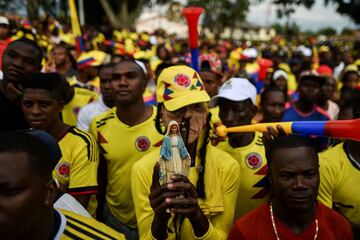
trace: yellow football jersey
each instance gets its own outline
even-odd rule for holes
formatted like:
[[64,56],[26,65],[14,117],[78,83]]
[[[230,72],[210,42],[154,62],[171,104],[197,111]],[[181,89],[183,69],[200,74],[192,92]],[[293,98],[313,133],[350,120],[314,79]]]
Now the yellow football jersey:
[[262,140],[262,134],[256,131],[253,141],[247,146],[236,148],[231,147],[228,142],[223,142],[219,143],[218,147],[223,150],[229,153],[237,160],[240,166],[240,184],[236,207],[235,219],[237,219],[268,200],[269,186],[267,176],[267,163],[265,155],[265,149]]
[[[184,239],[189,240],[194,239],[226,239],[229,231],[234,221],[234,207],[238,193],[239,185],[239,166],[235,160],[227,153],[211,145],[207,145],[206,154],[204,182],[206,199],[198,198],[199,205],[204,214],[209,219],[209,228],[205,235],[198,238],[195,237],[193,229],[189,219],[185,218],[184,221],[175,218],[173,213],[168,221],[167,232],[168,236],[167,239],[173,240],[178,239]],[[150,189],[152,181],[153,168],[160,155],[160,148],[157,148],[135,163],[132,172],[132,193],[135,204],[136,215],[139,226],[139,237],[143,240],[149,240],[156,239],[152,236],[151,227],[155,215],[153,210],[150,205],[149,199]],[[188,178],[190,182],[196,186],[199,175],[199,169],[201,169],[199,154],[200,144],[198,144],[197,151],[197,156],[195,160],[195,166],[191,167]],[[199,143],[203,143],[200,139]]]
[[93,215],[95,212],[96,204],[95,195],[97,192],[97,182],[98,156],[99,158],[98,148],[95,139],[89,134],[75,127],[71,127],[66,133],[58,142],[62,153],[62,157],[53,172],[53,176],[57,179],[62,187],[68,193],[72,195],[91,194],[93,195],[89,203],[88,208],[89,213]]
[[360,223],[360,189],[358,185],[360,182],[360,165],[356,161],[351,159],[346,153],[344,149],[344,142],[319,154],[320,172],[320,183],[318,200],[330,208],[335,208],[342,212],[350,221],[359,225]]
[[86,89],[74,87],[74,91],[75,89],[74,96],[70,102],[65,105],[62,111],[62,119],[64,123],[69,125],[72,126],[76,126],[77,120],[77,115],[81,108],[87,104],[98,99],[99,95],[93,91],[88,90]]
[[56,215],[59,219],[59,227],[54,239],[66,240],[85,239],[120,240],[126,240],[123,234],[117,232],[111,228],[99,222],[92,218],[82,216],[72,212],[64,210],[56,210]]
[[71,76],[73,77],[68,77],[67,80],[69,82],[70,86],[74,86],[75,87],[92,91],[98,93],[96,94],[100,94],[100,80],[99,76],[97,76],[94,78],[85,83],[80,82],[76,76]]
[[101,155],[106,159],[108,176],[106,194],[106,201],[110,211],[117,219],[131,227],[136,228],[137,226],[135,213],[131,193],[131,170],[134,163],[147,153],[157,146],[161,145],[162,135],[158,133],[155,127],[156,108],[152,107],[153,112],[151,117],[145,121],[137,125],[130,127],[119,120],[116,113],[116,108],[113,108],[106,112],[95,117],[91,122],[89,132],[96,138],[99,145]]

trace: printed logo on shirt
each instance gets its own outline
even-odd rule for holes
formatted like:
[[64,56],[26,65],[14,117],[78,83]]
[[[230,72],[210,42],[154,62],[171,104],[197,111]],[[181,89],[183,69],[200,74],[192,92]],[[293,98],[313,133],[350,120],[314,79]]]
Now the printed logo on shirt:
[[249,153],[246,157],[246,163],[249,168],[253,169],[257,169],[261,166],[263,161],[260,155],[259,154],[254,152],[255,153]]
[[191,81],[189,77],[190,76],[188,76],[184,74],[177,74],[174,79],[174,82],[178,85],[184,87],[188,87],[190,85]]
[[150,140],[145,136],[141,136],[137,138],[135,142],[135,146],[137,150],[142,152],[148,150],[150,146]]
[[70,164],[67,162],[62,162],[56,166],[56,170],[57,174],[61,177],[69,177],[70,171]]

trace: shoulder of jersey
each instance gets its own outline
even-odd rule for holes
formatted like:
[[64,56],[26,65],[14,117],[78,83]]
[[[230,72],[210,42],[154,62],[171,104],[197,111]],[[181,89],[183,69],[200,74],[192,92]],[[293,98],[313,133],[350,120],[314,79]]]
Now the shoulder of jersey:
[[96,159],[95,155],[97,154],[95,151],[97,144],[95,140],[92,135],[76,127],[73,127],[68,130],[68,134],[71,134],[78,137],[83,140],[83,141],[86,145],[86,146],[88,153],[89,160],[92,162],[92,161],[96,161]]
[[95,92],[87,89],[76,87],[75,86],[76,94],[80,95],[93,97],[97,97],[99,95]]
[[92,218],[87,217],[76,214],[69,211],[61,210],[61,211],[65,216],[66,220],[66,227],[63,234],[71,239],[83,239],[85,235],[87,239],[108,239],[121,240],[125,239],[123,235],[119,233],[107,226],[99,222]]
[[106,112],[100,114],[95,117],[94,120],[96,124],[96,128],[99,128],[105,125],[110,120],[115,118],[115,114],[116,112],[111,109]]

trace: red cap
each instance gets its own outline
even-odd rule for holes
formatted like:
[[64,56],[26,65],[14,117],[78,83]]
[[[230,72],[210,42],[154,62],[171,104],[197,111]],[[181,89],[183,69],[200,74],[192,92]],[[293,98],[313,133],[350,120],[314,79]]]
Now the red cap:
[[331,76],[333,75],[333,71],[328,65],[322,64],[324,65],[320,65],[317,70],[318,74],[321,75]]

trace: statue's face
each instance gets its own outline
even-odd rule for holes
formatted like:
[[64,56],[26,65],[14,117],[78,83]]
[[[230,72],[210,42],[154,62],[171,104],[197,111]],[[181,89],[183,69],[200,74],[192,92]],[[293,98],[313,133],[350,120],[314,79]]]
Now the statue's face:
[[170,133],[173,134],[178,134],[178,129],[177,125],[173,124],[170,129]]

